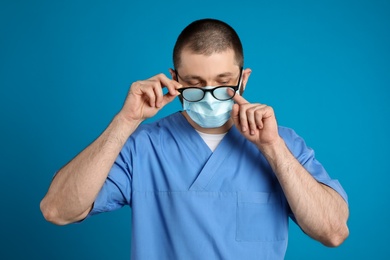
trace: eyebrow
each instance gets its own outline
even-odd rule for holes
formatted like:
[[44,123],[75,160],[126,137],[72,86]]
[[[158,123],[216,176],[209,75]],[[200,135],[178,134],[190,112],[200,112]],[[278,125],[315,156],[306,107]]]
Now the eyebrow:
[[[184,77],[180,75],[181,78],[186,81],[191,80],[205,80],[202,77],[194,75],[188,75],[184,76]],[[227,77],[235,75],[234,74],[230,72],[225,72],[220,74],[219,74],[215,77],[218,78],[222,78]]]

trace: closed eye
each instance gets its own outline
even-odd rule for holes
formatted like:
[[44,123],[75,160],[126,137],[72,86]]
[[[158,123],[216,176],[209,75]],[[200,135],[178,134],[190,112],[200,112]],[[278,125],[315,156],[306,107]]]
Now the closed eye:
[[232,82],[231,81],[233,80],[229,79],[226,79],[222,80],[218,80],[218,85],[231,85]]
[[202,83],[200,82],[188,82],[186,83],[190,86],[202,86]]

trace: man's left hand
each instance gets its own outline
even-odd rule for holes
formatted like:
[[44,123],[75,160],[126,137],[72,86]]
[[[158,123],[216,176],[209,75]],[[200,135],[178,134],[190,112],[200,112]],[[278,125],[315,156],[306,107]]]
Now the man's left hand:
[[262,150],[267,146],[271,146],[277,143],[280,139],[278,132],[278,128],[273,108],[264,104],[255,103],[253,104],[250,103],[241,96],[236,94],[233,99],[236,103],[233,107],[231,114],[234,123],[243,136],[247,138],[250,141],[257,145],[258,148]]

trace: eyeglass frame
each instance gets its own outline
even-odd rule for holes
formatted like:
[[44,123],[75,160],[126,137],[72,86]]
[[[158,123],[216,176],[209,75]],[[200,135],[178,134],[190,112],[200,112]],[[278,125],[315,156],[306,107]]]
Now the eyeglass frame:
[[[235,95],[241,84],[242,73],[243,71],[243,67],[241,67],[240,70],[240,74],[238,80],[238,82],[236,86],[232,86],[228,85],[224,86],[217,86],[211,89],[205,89],[201,87],[192,87],[194,86],[185,87],[177,89],[178,92],[180,93],[181,97],[189,102],[198,102],[202,100],[205,96],[207,92],[210,92],[214,98],[220,101],[225,101],[233,99]],[[188,89],[199,89],[203,91],[203,96],[198,100],[194,100],[196,101],[186,99],[183,95],[183,92]],[[234,91],[233,95],[230,98],[226,99],[221,99],[217,98],[214,94],[214,91],[220,88],[232,88]],[[174,69],[175,74],[176,74],[177,80],[179,83],[179,78],[181,78],[178,73],[176,69]]]

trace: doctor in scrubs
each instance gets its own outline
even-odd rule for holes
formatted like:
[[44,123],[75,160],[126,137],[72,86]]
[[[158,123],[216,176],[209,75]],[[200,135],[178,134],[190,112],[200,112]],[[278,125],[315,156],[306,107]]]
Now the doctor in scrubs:
[[[106,130],[91,144],[57,172],[41,204],[43,215],[49,221],[58,225],[84,221],[89,217],[102,212],[112,211],[127,205],[132,209],[129,218],[132,226],[131,259],[283,259],[287,250],[289,217],[308,235],[328,247],[338,247],[348,236],[347,220],[349,215],[346,193],[338,181],[330,177],[320,162],[316,160],[314,152],[292,129],[278,125],[273,108],[261,103],[250,103],[242,96],[252,71],[244,66],[243,49],[239,38],[234,29],[224,22],[213,19],[201,19],[191,23],[180,34],[174,47],[173,56],[174,68],[170,69],[170,78],[163,74],[158,74],[148,79],[134,82],[131,86],[122,108],[113,118]],[[167,104],[173,101],[178,96],[184,109],[149,124],[141,124],[146,119],[152,117]]]

